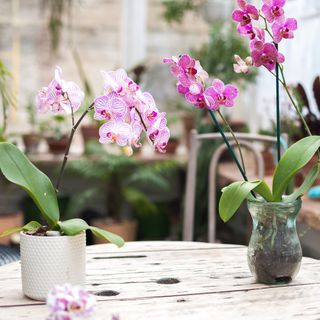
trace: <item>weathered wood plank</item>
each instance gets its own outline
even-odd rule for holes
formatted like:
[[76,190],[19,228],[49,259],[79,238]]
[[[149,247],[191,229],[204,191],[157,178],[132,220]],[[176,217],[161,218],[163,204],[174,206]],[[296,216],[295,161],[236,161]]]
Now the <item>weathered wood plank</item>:
[[[319,300],[320,288],[317,284],[308,286],[276,287],[255,290],[218,293],[206,293],[199,295],[183,295],[175,297],[168,297],[123,301],[119,300],[103,301],[98,302],[95,320],[110,320],[112,314],[119,314],[121,320],[137,320],[146,319],[150,320],[167,319],[174,320],[183,319],[192,320],[197,319],[209,320],[213,319],[217,320],[222,319],[270,319],[274,320],[293,319],[319,319]],[[24,319],[43,320],[48,313],[46,306],[37,306],[27,307],[23,306],[0,309],[0,319],[13,319],[17,320]]]
[[[255,302],[253,306],[246,301],[239,301],[239,308],[238,313],[245,319],[245,313],[239,311],[244,307],[254,311],[255,305],[259,305],[264,311],[266,298],[283,292],[283,297],[278,301],[280,309],[288,304],[287,298],[293,292],[298,292],[309,297],[307,293],[311,288],[315,295],[320,289],[320,261],[304,257],[302,267],[297,279],[289,285],[273,286],[273,287],[255,283],[247,267],[245,247],[216,244],[176,242],[167,242],[139,243],[128,243],[123,249],[117,249],[111,245],[101,245],[88,248],[87,279],[87,289],[94,293],[105,291],[119,293],[113,296],[96,296],[99,303],[99,311],[104,310],[100,315],[107,315],[112,312],[121,312],[123,319],[147,319],[146,315],[150,314],[149,319],[186,318],[197,315],[197,319],[212,319],[216,312],[229,316],[227,308],[223,308],[215,302],[219,300],[222,305],[230,302],[230,309],[236,303],[241,295],[248,297]],[[11,319],[28,319],[28,315],[38,310],[45,310],[44,306],[36,302],[23,297],[21,292],[20,273],[20,263],[14,263],[0,268],[1,273],[0,282],[0,314],[6,315],[0,319],[9,319],[12,314],[17,315]],[[165,278],[175,278],[180,282],[173,284],[161,284],[156,282]],[[313,306],[313,301],[318,300],[318,296],[313,296],[309,305]],[[186,301],[189,303],[182,303],[176,301]]]

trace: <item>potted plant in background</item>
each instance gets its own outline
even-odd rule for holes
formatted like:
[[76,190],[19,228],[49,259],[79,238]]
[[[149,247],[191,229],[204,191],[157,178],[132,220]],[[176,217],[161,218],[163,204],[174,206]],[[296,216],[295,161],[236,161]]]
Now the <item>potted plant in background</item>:
[[0,88],[1,112],[2,120],[0,126],[0,142],[2,141],[6,141],[6,136],[8,116],[8,109],[11,107],[16,107],[16,100],[14,92],[10,89],[9,79],[11,79],[11,74],[9,70],[7,68],[2,60],[0,58]]
[[63,115],[55,115],[52,119],[43,121],[40,125],[42,132],[45,132],[45,137],[48,147],[49,152],[53,154],[63,154],[65,151],[68,144],[68,140],[67,129],[69,126],[67,123],[67,118]]
[[[77,218],[64,221],[60,221],[60,213],[58,205],[57,196],[68,158],[70,147],[75,133],[81,122],[88,112],[93,109],[99,114],[104,122],[100,129],[100,142],[105,144],[116,143],[120,146],[129,148],[133,145],[138,146],[141,133],[145,131],[149,140],[154,147],[164,152],[170,134],[166,124],[165,114],[159,112],[150,94],[141,92],[139,88],[126,74],[124,70],[113,71],[104,73],[104,95],[96,98],[75,122],[74,114],[80,107],[84,94],[75,82],[62,80],[62,70],[57,66],[54,78],[47,87],[42,88],[37,97],[37,106],[40,112],[52,112],[58,114],[66,113],[71,115],[72,127],[64,157],[55,187],[46,175],[36,168],[17,147],[9,143],[0,143],[0,169],[7,180],[18,185],[25,190],[34,201],[47,223],[45,227],[36,221],[32,221],[20,228],[15,228],[2,232],[0,236],[5,236],[20,230],[20,237],[22,284],[23,291],[26,296],[39,300],[45,299],[48,292],[53,286],[67,282],[76,285],[84,285],[85,279],[85,230],[91,230],[94,234],[120,246],[124,243],[122,238],[110,232],[87,224],[84,220]],[[119,93],[120,86],[124,89]]]
[[26,109],[28,116],[28,122],[31,127],[31,132],[26,134],[22,134],[24,135],[22,136],[25,148],[25,152],[28,154],[29,153],[37,153],[41,139],[40,135],[39,134],[36,129],[37,128],[36,109],[34,105],[30,100],[25,109]]
[[[319,160],[309,172],[301,186],[293,193],[285,195],[286,190],[293,177],[306,165],[316,153],[319,159],[320,137],[312,134],[286,82],[283,65],[285,58],[278,50],[278,44],[284,39],[294,38],[293,32],[297,29],[297,21],[292,18],[285,18],[283,6],[285,2],[265,1],[261,10],[243,0],[238,0],[239,8],[232,13],[233,20],[239,23],[237,30],[241,34],[250,39],[250,56],[243,61],[239,56],[235,56],[237,64],[233,66],[236,73],[248,73],[251,66],[264,67],[276,78],[277,92],[280,84],[283,86],[308,135],[291,146],[281,157],[280,150],[280,109],[279,98],[277,94],[277,137],[278,143],[277,150],[278,162],[273,175],[272,190],[264,180],[248,181],[244,164],[235,154],[216,117],[217,113],[226,124],[220,110],[221,106],[232,107],[239,90],[233,85],[226,85],[219,79],[213,80],[212,86],[206,87],[207,75],[202,68],[199,62],[184,54],[180,58],[164,59],[166,63],[172,63],[171,71],[178,79],[177,88],[179,93],[185,95],[186,99],[197,108],[206,107],[229,150],[244,180],[233,183],[223,189],[219,204],[219,212],[222,219],[226,222],[235,214],[241,203],[247,199],[248,207],[253,219],[253,229],[248,250],[248,262],[251,271],[259,282],[273,284],[290,282],[298,272],[302,256],[302,251],[296,229],[296,218],[301,206],[301,195],[308,190],[320,172]],[[236,137],[229,126],[227,126],[231,132],[241,155],[241,149]],[[262,26],[253,26],[254,20],[262,22]],[[270,37],[271,41],[266,41],[266,34]]]
[[[106,204],[106,213],[89,221],[91,224],[100,228],[107,229],[119,235],[126,241],[131,241],[136,240],[138,228],[137,217],[141,206],[148,209],[151,215],[155,210],[155,205],[139,187],[147,183],[149,188],[157,188],[163,191],[169,188],[167,180],[155,169],[153,164],[149,164],[143,165],[136,160],[123,155],[108,154],[98,145],[93,141],[87,145],[87,154],[88,158],[71,162],[68,171],[75,173],[83,178],[102,182],[106,186],[106,190],[104,191]],[[95,187],[86,190],[78,195],[82,200],[80,204],[78,200],[72,211],[75,211],[81,205],[86,202],[86,195],[92,199],[101,194],[101,183],[99,183],[99,187]],[[101,243],[100,239],[95,237],[95,243]]]

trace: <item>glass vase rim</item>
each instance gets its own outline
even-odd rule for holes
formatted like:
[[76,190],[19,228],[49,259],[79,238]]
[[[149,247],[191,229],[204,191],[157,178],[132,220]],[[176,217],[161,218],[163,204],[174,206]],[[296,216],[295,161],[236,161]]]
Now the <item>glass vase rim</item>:
[[[288,202],[281,200],[283,201],[275,202],[268,202],[261,197],[254,198],[252,197],[248,197],[247,200],[248,203],[251,203],[257,205],[269,206],[290,207],[301,204],[302,201],[300,197],[292,201],[288,201]],[[282,199],[285,199],[286,197],[287,196],[283,196]]]

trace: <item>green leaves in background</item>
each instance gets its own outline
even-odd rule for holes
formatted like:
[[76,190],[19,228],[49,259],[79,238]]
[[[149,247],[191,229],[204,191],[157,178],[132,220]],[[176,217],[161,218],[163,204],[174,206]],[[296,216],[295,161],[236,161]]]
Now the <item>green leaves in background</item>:
[[96,236],[104,239],[118,246],[118,247],[122,247],[124,244],[124,240],[119,236],[105,230],[96,227],[90,226],[83,220],[82,219],[74,218],[76,219],[72,219],[61,222],[57,222],[61,230],[64,234],[69,235],[71,236],[76,235],[86,230],[91,230]]
[[48,223],[49,227],[55,226],[60,217],[56,193],[54,188],[49,178],[32,164],[26,156],[13,144],[2,142],[4,143],[0,143],[0,169],[5,177],[11,182],[16,184],[23,188],[28,193],[35,203]]

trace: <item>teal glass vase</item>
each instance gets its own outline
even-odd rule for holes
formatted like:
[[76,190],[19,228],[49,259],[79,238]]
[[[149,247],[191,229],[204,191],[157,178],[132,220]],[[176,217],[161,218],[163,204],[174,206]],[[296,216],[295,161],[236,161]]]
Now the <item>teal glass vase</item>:
[[258,282],[268,284],[278,284],[289,283],[297,274],[300,268],[302,256],[302,250],[296,228],[296,218],[301,207],[301,198],[292,202],[266,202],[260,199],[255,199],[252,197],[246,202],[253,221],[253,229],[248,248],[248,262],[251,273],[255,276]]

